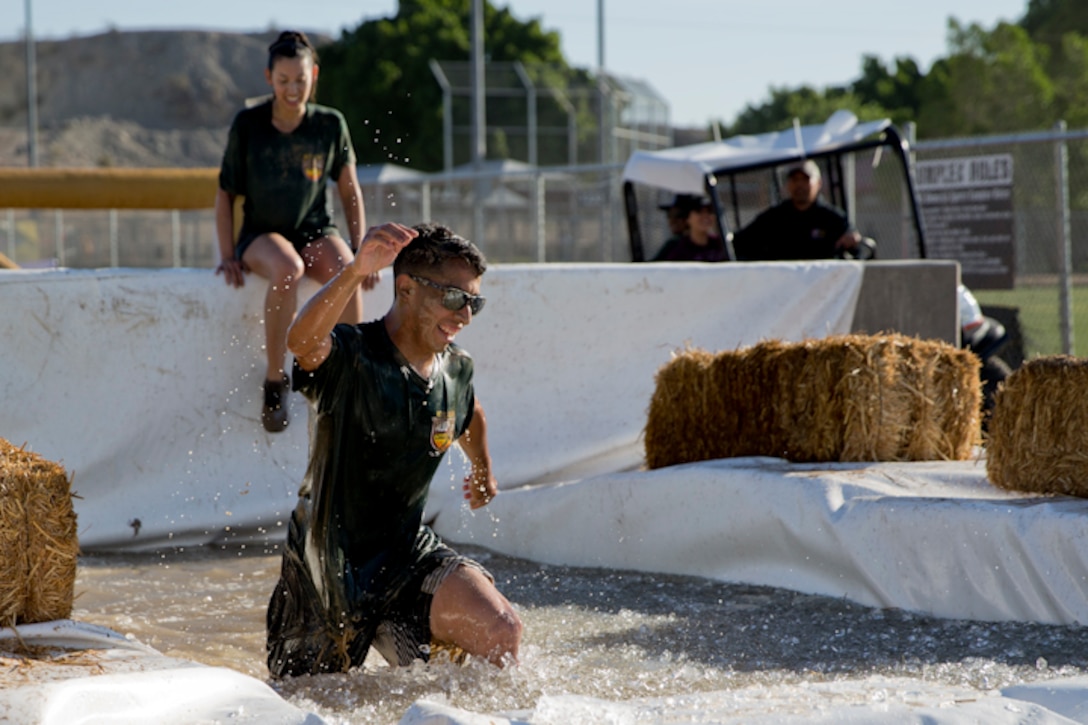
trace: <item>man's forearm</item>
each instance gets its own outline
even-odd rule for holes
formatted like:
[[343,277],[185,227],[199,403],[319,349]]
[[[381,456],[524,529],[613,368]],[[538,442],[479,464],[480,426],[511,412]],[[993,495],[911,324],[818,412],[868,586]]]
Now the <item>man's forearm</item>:
[[490,468],[490,458],[487,440],[487,431],[486,420],[483,409],[478,399],[474,403],[473,417],[467,429],[465,434],[459,442],[466,455],[473,466],[480,465]]
[[289,350],[298,358],[306,357],[327,338],[339,320],[346,306],[352,299],[362,280],[366,275],[357,270],[355,265],[349,265],[343,269],[306,302],[288,330],[287,341]]
[[338,273],[305,304],[288,331],[287,345],[303,369],[313,370],[324,361],[331,346],[330,333],[341,317],[347,305],[353,298],[361,283],[395,261],[397,254],[418,235],[415,231],[396,223],[391,222],[367,230],[352,262]]

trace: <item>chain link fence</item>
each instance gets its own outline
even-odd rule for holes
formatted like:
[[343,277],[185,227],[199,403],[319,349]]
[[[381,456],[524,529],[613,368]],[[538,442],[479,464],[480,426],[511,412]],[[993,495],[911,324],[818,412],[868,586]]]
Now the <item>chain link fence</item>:
[[[825,168],[824,185],[833,202],[847,209],[860,234],[876,239],[879,259],[948,258],[960,260],[963,280],[990,315],[1005,324],[1013,341],[1004,357],[1014,366],[1027,357],[1058,353],[1077,354],[1078,347],[1088,355],[1088,130],[1068,131],[1060,125],[1052,131],[989,137],[931,140],[911,144],[916,195],[921,207],[923,238],[919,238],[910,207],[910,191],[901,165],[887,149],[877,148],[845,157],[841,177],[832,179]],[[775,170],[758,170],[719,179],[717,190],[727,229],[734,230],[749,224],[760,212],[782,200],[784,181]],[[666,205],[672,196],[659,190],[635,187],[647,259],[670,234],[659,205]]]
[[5,239],[0,250],[20,266],[29,268],[52,267],[87,268],[120,267],[212,267],[218,263],[214,218],[212,210],[74,210],[10,209],[0,213],[0,238]]
[[[1023,357],[1088,350],[1088,130],[925,141],[912,145],[925,229],[925,256],[962,256],[964,278],[986,311],[1004,322],[1017,342],[1008,362],[1015,364]],[[622,193],[622,165],[535,167],[515,162],[491,162],[477,171],[403,175],[390,182],[378,174],[361,173],[368,223],[436,221],[446,224],[478,242],[493,263],[628,262],[631,258]],[[213,211],[122,211],[0,210],[0,249],[21,266],[112,267],[214,267],[218,261]],[[877,240],[879,259],[916,258],[924,253],[909,212],[909,192],[893,155],[872,149],[858,154],[844,168],[840,193],[860,232]],[[738,176],[733,185],[719,185],[728,228],[737,229],[780,198],[782,181],[766,171]],[[668,235],[665,214],[656,207],[670,198],[658,189],[636,189],[647,259]],[[967,179],[977,169],[1000,169],[999,178]]]
[[[1061,123],[1053,131],[989,137],[924,141],[914,145],[919,165],[957,160],[978,161],[1007,159],[1009,177],[1007,214],[1003,203],[992,200],[966,208],[963,215],[969,218],[952,228],[969,239],[962,247],[975,252],[963,261],[965,281],[977,280],[972,290],[987,312],[1007,324],[1026,357],[1056,353],[1077,354],[1079,340],[1081,351],[1088,355],[1088,155],[1088,130],[1067,131]],[[993,266],[998,259],[1007,264],[1007,274],[969,275],[980,260]],[[972,250],[970,242],[972,235],[978,239]],[[1015,353],[1009,363],[1019,362]],[[980,191],[985,186],[966,187]]]
[[[368,225],[391,221],[414,224],[427,219],[443,223],[479,243],[491,261],[502,263],[628,261],[629,256],[620,191],[621,165],[534,168],[515,162],[490,162],[479,171],[463,170],[445,174],[402,174],[398,180],[385,181],[380,174],[360,173]],[[14,210],[0,210],[0,251],[23,267],[215,267],[219,260],[213,210],[150,211],[120,210]],[[329,199],[341,231],[347,227],[333,189]]]

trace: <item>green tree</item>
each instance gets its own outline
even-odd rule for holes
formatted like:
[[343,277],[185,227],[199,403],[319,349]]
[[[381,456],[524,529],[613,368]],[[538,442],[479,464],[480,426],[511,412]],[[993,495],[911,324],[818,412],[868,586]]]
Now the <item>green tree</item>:
[[1054,92],[1055,121],[1059,119],[1065,120],[1071,128],[1075,128],[1088,126],[1088,38],[1072,31],[1064,36],[1058,53],[1050,65]]
[[1046,69],[1049,52],[1046,46],[1033,42],[1026,31],[1017,25],[1000,23],[990,32],[975,24],[964,27],[952,17],[949,21],[950,55],[934,63],[920,87],[919,134],[925,136],[978,135],[1048,127],[1056,120],[1055,89]]
[[1065,35],[1072,32],[1088,36],[1088,4],[1081,0],[1030,0],[1024,16],[1019,24],[1034,40],[1045,44],[1055,51],[1060,50]]
[[756,106],[749,104],[737,117],[732,125],[723,130],[724,135],[754,134],[783,129],[791,125],[795,118],[805,125],[822,123],[837,110],[844,109],[852,111],[861,120],[872,120],[886,117],[886,111],[876,103],[865,102],[850,90],[840,87],[830,87],[820,91],[808,85],[792,89],[783,87],[770,89],[770,100]]
[[1081,0],[1031,0],[1020,24],[1033,40],[1049,47],[1050,55],[1047,70],[1054,84],[1056,117],[1064,119],[1073,127],[1088,125],[1088,46],[1088,5]]
[[[340,109],[346,116],[361,163],[395,162],[426,170],[436,170],[442,167],[442,93],[429,67],[429,60],[469,61],[471,52],[471,0],[400,0],[397,13],[391,17],[365,21],[352,30],[346,30],[337,41],[321,48],[322,73],[318,100]],[[545,64],[556,68],[561,80],[568,67],[559,47],[558,33],[543,30],[538,20],[520,21],[507,9],[484,2],[485,55],[488,61],[520,61],[526,64]]]
[[877,56],[865,55],[862,60],[862,75],[849,86],[855,96],[863,103],[876,105],[884,109],[893,122],[901,124],[916,118],[921,105],[920,90],[924,77],[915,60],[909,57],[896,57],[894,68],[889,68]]

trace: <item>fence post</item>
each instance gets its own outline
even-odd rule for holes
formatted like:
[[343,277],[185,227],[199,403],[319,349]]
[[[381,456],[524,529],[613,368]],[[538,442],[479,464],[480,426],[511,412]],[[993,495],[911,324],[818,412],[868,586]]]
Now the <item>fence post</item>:
[[1059,269],[1059,295],[1062,348],[1064,354],[1074,355],[1075,343],[1073,331],[1072,290],[1072,252],[1068,176],[1068,154],[1066,138],[1067,124],[1063,119],[1054,124],[1057,135],[1055,151],[1056,210],[1059,223],[1057,234]]
[[178,209],[171,210],[172,253],[172,263],[175,268],[181,267],[181,242],[180,213]]
[[109,243],[110,265],[113,269],[119,266],[118,222],[117,209],[110,209],[108,218],[109,220]]
[[546,263],[546,239],[545,186],[546,182],[543,174],[538,169],[534,175],[535,201],[534,206],[534,232],[536,248],[536,262],[541,263]]
[[16,258],[16,235],[14,213],[14,209],[8,209],[6,213],[7,240],[8,256],[13,262]]
[[521,61],[515,61],[513,65],[515,72],[526,90],[527,116],[527,149],[528,163],[533,166],[538,165],[538,153],[537,92],[536,87]]
[[[900,249],[901,258],[909,259],[911,255],[910,248],[910,240],[915,231],[911,211],[911,204],[907,187],[904,183],[901,192],[901,206],[902,212],[901,216]],[[908,160],[911,168],[908,172],[913,173],[913,168],[917,160],[917,154],[915,147],[917,139],[917,124],[913,121],[908,121],[904,127],[905,135],[910,151]]]
[[448,79],[437,60],[431,58],[429,62],[429,66],[436,81],[442,90],[443,100],[443,170],[448,173],[453,169],[453,130],[452,107],[452,89]]
[[610,186],[611,176],[606,168],[602,168],[599,183],[601,197],[599,213],[599,226],[600,262],[610,262],[612,246],[611,232],[612,222],[611,190]]
[[54,215],[55,242],[58,261],[58,266],[62,267],[66,266],[66,260],[64,238],[64,229],[63,210],[55,209]]

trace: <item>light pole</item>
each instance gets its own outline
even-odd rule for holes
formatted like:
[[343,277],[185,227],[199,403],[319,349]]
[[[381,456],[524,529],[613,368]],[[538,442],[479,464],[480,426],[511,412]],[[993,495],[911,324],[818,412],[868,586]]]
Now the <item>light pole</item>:
[[473,224],[474,241],[482,247],[485,243],[483,204],[485,189],[482,173],[483,162],[486,157],[486,91],[484,61],[484,0],[473,0],[471,8],[472,82],[472,97],[473,101],[472,124],[473,139],[472,144],[472,157],[475,197]]
[[[616,160],[612,156],[609,140],[614,134],[610,113],[612,111],[610,90],[606,79],[604,39],[605,35],[604,24],[604,0],[597,0],[597,26],[598,34],[597,83],[599,99],[598,116],[598,138],[600,164],[605,165]],[[612,172],[605,172],[603,176],[605,188],[602,190],[605,201],[600,208],[600,228],[601,260],[607,262],[612,261],[613,203],[616,187]]]
[[604,21],[604,0],[598,0],[597,7],[598,43],[598,67],[599,71],[603,72],[605,64],[605,53],[604,44],[605,40]]
[[33,167],[38,167],[37,118],[37,102],[35,50],[32,26],[31,0],[25,0],[26,37],[27,113],[28,135],[28,166]]
[[597,62],[597,76],[599,97],[598,118],[598,127],[599,159],[601,164],[607,164],[609,161],[607,149],[608,128],[606,102],[608,93],[605,77],[604,24],[604,0],[597,0],[598,55]]

